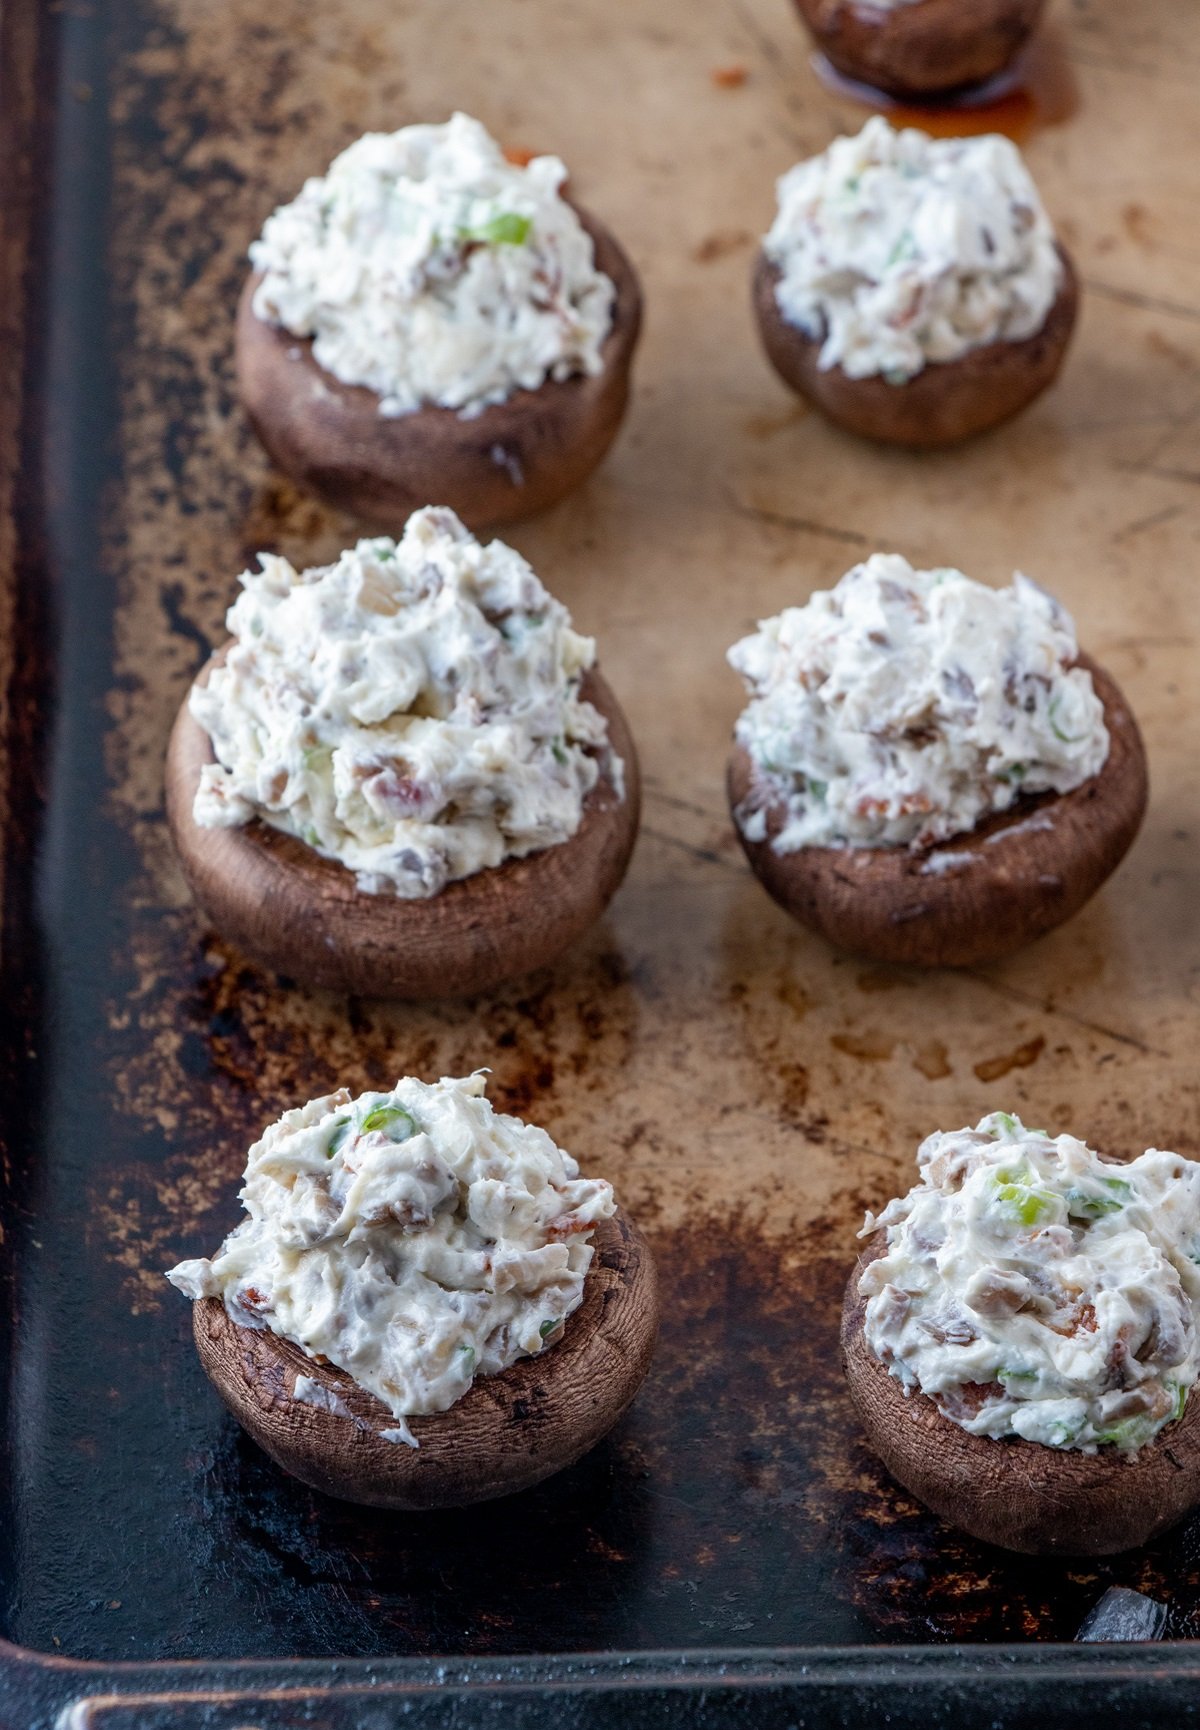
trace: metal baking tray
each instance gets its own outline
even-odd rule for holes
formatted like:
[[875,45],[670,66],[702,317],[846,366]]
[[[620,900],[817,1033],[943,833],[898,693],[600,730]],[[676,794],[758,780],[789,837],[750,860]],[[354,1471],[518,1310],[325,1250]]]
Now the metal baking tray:
[[[3,679],[3,1458],[0,1473],[0,1718],[3,1727],[531,1726],[1182,1725],[1199,1715],[1200,1523],[1147,1551],[1100,1563],[1025,1562],[952,1534],[889,1482],[862,1445],[839,1377],[835,1322],[861,1211],[905,1185],[921,1135],[1007,1104],[1131,1154],[1155,1142],[1195,1153],[1196,785],[1189,715],[1195,474],[1186,446],[1200,315],[1195,255],[1171,244],[1171,221],[1194,207],[1196,163],[1171,158],[1194,99],[1200,19],[1164,0],[1077,4],[1057,26],[1082,99],[1072,121],[1031,138],[1034,167],[1083,267],[1089,302],[1064,384],[1013,428],[932,462],[862,448],[804,415],[767,373],[748,322],[745,279],[777,171],[862,115],[818,86],[784,0],[574,0],[407,0],[1,0],[0,537]],[[170,721],[255,550],[316,563],[354,532],[270,473],[233,400],[229,331],[246,246],[267,211],[356,134],[457,107],[478,113],[508,144],[563,153],[577,194],[613,224],[643,271],[649,313],[633,412],[614,456],[581,495],[509,535],[592,632],[639,738],[649,792],[632,875],[601,925],[554,969],[474,1002],[418,1010],[312,996],[253,969],[206,929],[188,902],[164,832],[160,764]],[[661,1351],[641,1398],[610,1439],[570,1472],[510,1502],[416,1519],[341,1506],[290,1482],[244,1439],[205,1384],[164,1266],[214,1245],[230,1224],[245,1146],[280,1109],[342,1080],[359,1087],[491,1064],[493,1098],[542,1122],[590,1168],[606,1172],[656,1244],[666,1299]],[[742,864],[723,809],[720,772],[739,693],[720,657],[737,634],[879,545],[1002,581],[1019,563],[1062,593],[1143,718],[1156,785],[1148,829],[1117,879],[1071,926],[1005,965],[951,978],[872,969],[834,955],[774,910]],[[1169,1639],[1153,1646],[1070,1646],[1084,1613],[1115,1583],[1170,1602]]]

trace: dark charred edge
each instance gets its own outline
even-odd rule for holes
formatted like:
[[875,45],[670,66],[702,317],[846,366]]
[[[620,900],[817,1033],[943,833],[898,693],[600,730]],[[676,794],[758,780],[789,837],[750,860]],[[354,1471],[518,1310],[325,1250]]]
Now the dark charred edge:
[[[27,1178],[21,1168],[30,1139],[26,1131],[38,1109],[33,1034],[41,1019],[41,970],[34,916],[35,855],[44,807],[45,716],[51,697],[51,608],[44,576],[47,565],[41,458],[45,431],[33,382],[44,367],[47,332],[32,290],[49,251],[43,212],[49,208],[45,169],[54,122],[49,94],[57,78],[58,36],[39,0],[4,0],[0,5],[0,303],[0,615],[5,621],[0,651],[0,1099],[0,1365],[14,1366],[17,1316],[16,1260],[22,1237],[17,1197]],[[0,1478],[0,1577],[10,1578],[15,1499],[10,1475]],[[0,1377],[0,1429],[8,1429],[10,1384],[7,1373]],[[0,1603],[0,1631],[7,1622],[9,1605]]]

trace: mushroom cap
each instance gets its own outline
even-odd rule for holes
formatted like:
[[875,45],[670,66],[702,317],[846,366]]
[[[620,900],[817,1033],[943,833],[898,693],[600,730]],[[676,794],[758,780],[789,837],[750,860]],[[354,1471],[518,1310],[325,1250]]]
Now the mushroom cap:
[[[785,910],[840,948],[880,961],[928,966],[967,966],[989,961],[1025,945],[1073,916],[1117,867],[1139,830],[1149,793],[1146,759],[1138,725],[1113,678],[1082,654],[1102,703],[1110,740],[1109,756],[1098,774],[1068,793],[1028,796],[965,833],[918,852],[907,847],[849,848],[809,846],[781,855],[770,844],[784,822],[780,805],[767,810],[767,838],[756,843],[737,833],[752,868],[770,894]],[[753,765],[747,751],[735,744],[729,763],[728,790],[734,812],[750,788]]]
[[981,82],[1003,72],[1024,45],[1043,13],[1046,0],[926,0],[885,10],[864,0],[795,0],[799,11],[821,50],[838,72],[899,97],[922,98]]
[[238,393],[257,434],[277,466],[310,492],[368,522],[398,533],[413,511],[432,502],[450,507],[473,529],[498,526],[545,509],[579,486],[600,462],[616,435],[627,403],[632,358],[641,324],[641,292],[633,266],[613,236],[593,216],[576,212],[594,242],[596,266],[617,286],[612,325],[601,349],[603,368],[598,374],[547,380],[535,390],[520,389],[468,419],[449,407],[425,406],[401,416],[382,417],[376,392],[337,380],[314,360],[311,341],[257,318],[251,303],[262,273],[252,273],[241,294],[235,326]]
[[865,438],[919,449],[942,447],[976,435],[1014,416],[1054,381],[1064,359],[1076,320],[1079,296],[1078,280],[1071,259],[1061,245],[1056,246],[1064,270],[1058,293],[1040,330],[1020,341],[996,340],[949,361],[928,363],[904,384],[891,384],[880,374],[851,379],[838,364],[823,370],[818,363],[822,344],[785,319],[775,295],[781,272],[760,247],[754,269],[753,294],[758,324],[768,357],[782,379],[835,423]]
[[[239,828],[205,828],[195,823],[193,804],[202,766],[215,761],[210,738],[183,703],[172,731],[166,759],[166,803],[169,825],[185,877],[197,902],[221,934],[261,964],[312,986],[358,996],[421,1000],[474,994],[550,962],[599,918],[625,874],[637,834],[640,808],[640,777],[634,743],[620,705],[600,673],[587,672],[580,690],[607,720],[610,746],[624,762],[624,798],[603,774],[584,802],[582,824],[568,840],[455,881],[429,899],[404,899],[390,893],[364,894],[349,869],[258,818]],[[219,654],[198,675],[205,680]]]
[[866,1302],[857,1289],[864,1268],[886,1250],[886,1232],[871,1238],[847,1285],[841,1328],[843,1364],[853,1401],[870,1444],[892,1476],[940,1517],[983,1541],[1028,1554],[1105,1555],[1145,1544],[1175,1524],[1200,1500],[1200,1399],[1192,1395],[1180,1420],[1169,1424],[1138,1452],[1059,1450],[1017,1438],[998,1439],[972,1434],[943,1415],[919,1390],[908,1394],[869,1349],[864,1334]]
[[[419,1448],[382,1439],[378,1432],[397,1422],[384,1405],[343,1371],[310,1358],[300,1346],[266,1329],[247,1329],[233,1322],[220,1299],[204,1298],[194,1305],[193,1334],[205,1373],[240,1424],[276,1463],[311,1487],[344,1500],[398,1509],[427,1509],[466,1505],[518,1492],[571,1465],[605,1436],[630,1405],[649,1367],[660,1323],[657,1273],[647,1243],[622,1209],[595,1226],[593,1260],[585,1279],[582,1304],[566,1319],[560,1338],[537,1357],[521,1359],[497,1376],[480,1376],[450,1409],[408,1420]],[[351,1417],[292,1398],[296,1375],[308,1376],[348,1407]]]

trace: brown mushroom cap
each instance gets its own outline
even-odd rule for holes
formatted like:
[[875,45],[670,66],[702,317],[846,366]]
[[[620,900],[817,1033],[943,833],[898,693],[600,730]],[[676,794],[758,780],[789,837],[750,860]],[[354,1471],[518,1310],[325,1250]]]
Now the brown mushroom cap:
[[1003,71],[1025,44],[1044,10],[1045,0],[924,0],[886,10],[863,0],[796,0],[797,8],[829,62],[844,75],[900,97],[921,98],[984,81]]
[[1017,1438],[998,1439],[974,1435],[941,1414],[934,1403],[918,1391],[908,1395],[869,1349],[864,1334],[866,1300],[858,1294],[858,1282],[866,1265],[886,1251],[886,1232],[872,1237],[847,1286],[841,1330],[844,1369],[854,1403],[871,1446],[893,1477],[939,1516],[983,1541],[1028,1554],[1104,1555],[1145,1544],[1179,1521],[1200,1499],[1200,1398],[1189,1398],[1183,1414],[1132,1456],[1107,1448],[1091,1455],[1075,1450],[1058,1450]]
[[594,242],[596,266],[616,284],[613,323],[601,349],[603,368],[597,375],[547,381],[535,390],[520,389],[468,419],[445,407],[427,406],[394,418],[379,415],[379,395],[365,387],[344,385],[315,362],[311,342],[256,317],[251,302],[262,273],[251,274],[240,299],[235,330],[238,392],[259,438],[278,467],[306,489],[362,519],[399,533],[412,511],[430,503],[449,506],[473,529],[500,525],[547,508],[581,484],[602,459],[616,435],[626,407],[632,358],[641,323],[641,292],[632,265],[612,235],[588,213],[577,212]]
[[1052,383],[1063,362],[1076,319],[1079,295],[1077,275],[1062,245],[1057,247],[1064,271],[1058,293],[1040,330],[1020,341],[996,340],[949,361],[930,363],[903,384],[891,384],[880,375],[851,379],[838,364],[823,370],[818,363],[822,343],[785,319],[774,293],[781,272],[760,247],[754,271],[753,294],[759,328],[768,357],[783,380],[838,425],[869,439],[915,448],[936,448],[957,442],[989,429],[1016,414]]
[[[595,1227],[593,1260],[585,1280],[582,1305],[566,1319],[560,1338],[537,1357],[520,1360],[497,1376],[480,1376],[449,1410],[410,1419],[419,1448],[381,1439],[379,1432],[396,1424],[389,1410],[344,1372],[310,1358],[299,1346],[266,1329],[252,1330],[234,1323],[219,1298],[202,1299],[194,1305],[193,1332],[203,1368],[229,1409],[260,1447],[286,1471],[324,1493],[355,1502],[399,1509],[433,1509],[484,1501],[523,1490],[575,1462],[605,1436],[630,1405],[649,1368],[659,1324],[658,1276],[647,1244],[622,1209]],[[292,1398],[296,1375],[308,1376],[349,1408],[352,1418]]]
[[[1146,759],[1139,729],[1116,683],[1103,669],[1081,655],[1103,704],[1110,741],[1109,756],[1098,774],[1069,793],[1029,796],[968,832],[917,852],[907,847],[845,848],[811,846],[781,855],[770,844],[785,820],[780,805],[767,810],[767,838],[755,843],[737,831],[749,862],[766,889],[786,911],[839,947],[879,961],[930,966],[967,966],[989,961],[1023,946],[1073,916],[1117,867],[1136,835],[1145,810],[1148,788]],[[746,750],[736,744],[729,763],[728,789],[733,812],[749,792],[754,767]]]
[[[582,825],[567,841],[450,883],[428,900],[361,892],[348,869],[258,818],[239,828],[204,828],[192,816],[202,766],[215,760],[208,735],[183,703],[172,731],[166,761],[166,809],[172,836],[192,894],[218,931],[257,962],[313,986],[357,996],[421,999],[470,995],[549,963],[599,918],[624,876],[638,831],[640,782],[636,751],[624,714],[605,680],[594,670],[586,674],[580,691],[607,720],[610,745],[624,763],[624,799],[603,774],[584,802]],[[218,656],[198,676],[203,682]]]

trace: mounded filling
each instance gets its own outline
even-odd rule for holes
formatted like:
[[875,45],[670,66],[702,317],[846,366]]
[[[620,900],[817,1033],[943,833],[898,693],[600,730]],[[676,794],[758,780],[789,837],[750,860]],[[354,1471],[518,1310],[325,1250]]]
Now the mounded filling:
[[323,176],[310,178],[293,201],[276,209],[250,250],[252,265],[263,274],[252,304],[258,318],[312,341],[314,359],[337,380],[376,391],[381,415],[397,416],[430,404],[449,407],[471,417],[519,389],[602,370],[601,347],[612,325],[615,287],[595,266],[592,240],[561,193],[567,170],[558,158],[539,155],[523,167],[511,163],[481,124],[460,112],[444,125],[411,125],[391,134],[366,134],[339,155]]
[[1200,1293],[1200,1167],[1169,1152],[1150,1150],[1126,1165],[1107,1161],[1072,1135],[1052,1137],[1001,1111],[983,1118],[974,1130],[932,1134],[918,1150],[919,1184],[864,1223],[862,1237],[886,1230],[888,1250],[865,1268],[858,1290],[866,1297],[865,1338],[869,1348],[908,1393],[919,1388],[949,1419],[976,1436],[1020,1438],[1059,1449],[1137,1451],[1181,1414],[1197,1374],[1197,1305]]
[[[397,1424],[380,1435],[417,1447],[408,1418],[449,1409],[480,1375],[494,1375],[556,1343],[582,1298],[596,1224],[616,1211],[609,1183],[581,1177],[576,1162],[541,1129],[493,1111],[480,1074],[428,1084],[405,1077],[389,1092],[352,1095],[345,1088],[286,1113],[250,1148],[240,1197],[247,1215],[213,1257],[180,1262],[166,1276],[187,1298],[219,1298],[237,1326],[271,1330],[346,1372],[387,1407]],[[336,1411],[343,1404],[311,1378],[299,1377],[295,1398]]]
[[603,772],[621,794],[622,762],[608,750],[606,720],[579,692],[584,673],[595,663],[595,643],[573,631],[567,609],[549,595],[525,559],[498,540],[482,546],[449,509],[428,508],[413,514],[399,543],[385,537],[361,541],[330,565],[299,572],[283,557],[263,553],[226,618],[233,641],[223,662],[189,696],[190,712],[209,735],[217,762],[204,767],[194,802],[194,820],[205,827],[238,826],[259,817],[354,871],[360,889],[414,898],[434,896],[449,882],[569,839],[581,825],[585,800]]
[[749,841],[766,839],[768,811],[783,816],[772,846],[783,855],[807,846],[926,846],[971,829],[1025,794],[1070,791],[1099,772],[1110,750],[1102,704],[1087,670],[1074,664],[1078,650],[1072,619],[1056,601],[1019,572],[1008,588],[994,590],[953,569],[916,570],[900,555],[876,554],[850,570],[834,587],[766,621],[729,651],[729,662],[745,681],[751,699],[734,732],[753,763],[752,787],[734,815]]
[[780,272],[775,291],[782,317],[821,345],[819,366],[840,368],[853,379],[879,375],[901,385],[930,363],[952,361],[992,341],[1020,341],[1042,328],[1059,292],[1063,274],[1053,229],[1019,150],[1001,135],[935,139],[916,129],[896,130],[877,115],[854,137],[839,137],[821,154],[792,168],[778,181],[778,214],[762,245]]

